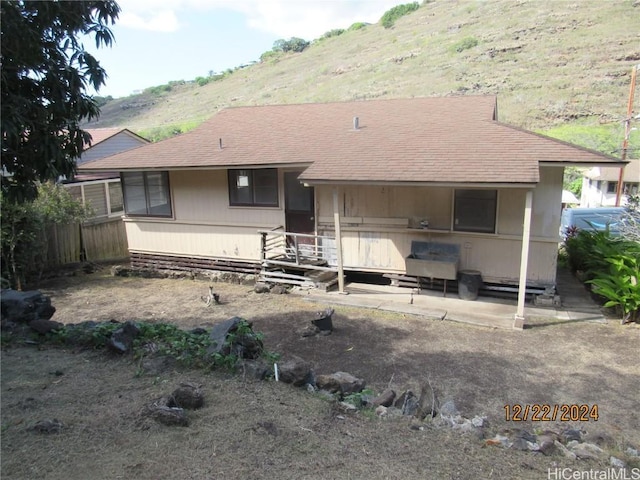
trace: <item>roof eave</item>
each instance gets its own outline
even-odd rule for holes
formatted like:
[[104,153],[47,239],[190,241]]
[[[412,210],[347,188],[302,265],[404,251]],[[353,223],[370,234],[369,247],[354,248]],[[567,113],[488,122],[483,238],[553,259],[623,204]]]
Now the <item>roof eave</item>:
[[98,168],[85,165],[79,166],[78,171],[82,173],[90,173],[111,172],[115,171],[122,172],[155,171],[189,171],[216,170],[239,169],[261,169],[268,168],[293,169],[306,168],[311,165],[309,162],[285,163],[255,164],[232,164],[216,165],[194,166],[155,166],[139,167],[135,166],[129,167],[118,167],[111,166]]
[[540,166],[550,166],[563,167],[567,166],[582,167],[590,168],[588,167],[599,167],[622,168],[624,167],[630,162],[628,161],[615,160],[617,161],[596,161],[592,162],[576,161],[539,161]]
[[301,181],[306,185],[312,186],[321,185],[332,185],[336,186],[351,185],[397,186],[403,186],[407,187],[414,186],[443,187],[470,188],[535,188],[539,182],[444,182],[422,181],[394,181],[372,180],[336,180],[308,179],[302,178]]

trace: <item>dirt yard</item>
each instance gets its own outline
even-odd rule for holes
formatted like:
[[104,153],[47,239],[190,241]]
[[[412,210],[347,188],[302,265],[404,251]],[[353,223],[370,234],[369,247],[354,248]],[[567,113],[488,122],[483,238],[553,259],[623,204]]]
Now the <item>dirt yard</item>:
[[[549,456],[486,445],[479,437],[426,423],[422,430],[411,429],[407,418],[380,418],[367,414],[342,414],[323,398],[283,383],[250,381],[241,375],[172,369],[157,374],[141,373],[133,359],[99,351],[74,351],[35,345],[8,345],[2,349],[1,476],[8,479],[215,479],[265,479],[528,478],[545,479],[549,468],[564,467],[583,469],[608,466],[608,461],[572,461],[557,454]],[[308,325],[313,313],[330,305],[309,302],[301,295],[255,294],[250,286],[215,283],[222,304],[206,307],[199,297],[208,293],[205,281],[111,277],[106,269],[96,273],[56,279],[41,287],[58,309],[52,320],[71,324],[87,320],[138,320],[174,323],[185,328],[208,326],[236,315],[248,319],[265,335],[265,349],[287,356],[295,355],[314,363],[316,374],[345,371],[366,380],[368,387],[379,393],[389,386],[398,392],[410,388],[416,391],[428,379],[442,402],[453,400],[463,416],[487,415],[490,424],[484,435],[492,436],[507,429],[562,430],[571,427],[610,437],[612,453],[640,447],[639,364],[640,327],[608,323],[539,321],[539,325],[522,331],[501,331],[414,316],[335,306],[333,335],[302,338],[299,331]],[[189,413],[190,427],[166,427],[140,416],[143,407],[187,380],[203,385],[206,407]],[[598,404],[599,421],[576,423],[545,422],[536,424],[505,421],[505,404]],[[56,418],[64,425],[61,433],[44,435],[29,430],[39,420]]]

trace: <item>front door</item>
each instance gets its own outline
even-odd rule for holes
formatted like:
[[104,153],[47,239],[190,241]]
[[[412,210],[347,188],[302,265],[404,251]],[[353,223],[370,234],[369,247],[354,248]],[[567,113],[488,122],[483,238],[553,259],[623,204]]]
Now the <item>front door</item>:
[[285,213],[286,231],[294,233],[314,234],[315,230],[315,222],[314,191],[313,187],[306,187],[299,182],[298,177],[301,172],[285,172],[284,176],[285,190]]

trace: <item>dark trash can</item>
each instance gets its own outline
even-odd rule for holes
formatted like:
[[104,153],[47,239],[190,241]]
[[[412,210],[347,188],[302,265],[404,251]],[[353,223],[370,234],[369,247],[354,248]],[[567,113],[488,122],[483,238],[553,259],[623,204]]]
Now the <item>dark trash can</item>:
[[458,272],[458,293],[460,298],[464,300],[476,300],[478,297],[479,291],[483,284],[481,272],[476,270],[462,270]]
[[334,312],[333,308],[329,308],[316,314],[316,319],[311,321],[312,324],[316,326],[319,330],[324,331],[333,331],[332,316]]

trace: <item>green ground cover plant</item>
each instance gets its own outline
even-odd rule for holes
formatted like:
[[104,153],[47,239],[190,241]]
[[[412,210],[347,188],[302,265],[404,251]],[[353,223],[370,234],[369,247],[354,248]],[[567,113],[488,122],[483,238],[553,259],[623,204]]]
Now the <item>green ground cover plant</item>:
[[603,231],[574,229],[569,231],[563,246],[567,256],[568,264],[572,271],[588,285],[593,293],[601,299],[604,306],[615,309],[622,319],[623,323],[631,322],[640,320],[640,244],[612,234],[608,229]]

